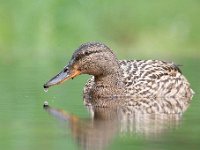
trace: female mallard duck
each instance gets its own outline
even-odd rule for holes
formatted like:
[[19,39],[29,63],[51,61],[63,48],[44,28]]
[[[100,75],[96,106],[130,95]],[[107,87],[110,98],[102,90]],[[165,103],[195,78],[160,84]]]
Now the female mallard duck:
[[[188,81],[182,74],[178,66],[173,63],[166,62],[158,60],[118,60],[112,50],[104,44],[96,42],[92,42],[83,44],[75,51],[72,57],[67,66],[65,66],[63,70],[45,84],[43,88],[48,88],[53,85],[59,84],[68,79],[72,79],[78,75],[82,74],[86,74],[93,75],[91,79],[87,82],[84,88],[84,99],[85,103],[89,104],[89,103],[95,106],[106,106],[108,107],[113,105],[124,106],[130,106],[139,107],[141,106],[152,107],[156,105],[161,111],[160,107],[168,106],[173,110],[177,106],[181,111],[185,110],[189,103],[193,94],[193,92]],[[162,98],[171,98],[167,101]],[[127,100],[121,100],[125,98]],[[175,100],[170,100],[173,98]]]

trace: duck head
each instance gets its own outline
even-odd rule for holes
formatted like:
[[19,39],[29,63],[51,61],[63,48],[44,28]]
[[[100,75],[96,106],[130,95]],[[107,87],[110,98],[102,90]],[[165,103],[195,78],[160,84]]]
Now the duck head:
[[110,74],[112,74],[117,70],[119,66],[116,57],[110,48],[105,45],[101,43],[95,42],[89,42],[91,43],[86,43],[81,45],[73,54],[71,59],[68,64],[64,68],[64,69],[51,79],[45,84],[44,83],[44,88],[48,88],[51,86],[59,84],[69,79],[72,79],[81,74],[85,74],[94,75],[95,77],[99,77],[106,76]]

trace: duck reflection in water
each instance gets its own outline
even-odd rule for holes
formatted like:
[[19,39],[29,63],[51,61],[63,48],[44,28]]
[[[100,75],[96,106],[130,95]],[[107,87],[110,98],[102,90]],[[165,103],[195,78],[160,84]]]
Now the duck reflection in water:
[[50,115],[55,117],[59,120],[66,121],[70,130],[71,130],[71,134],[74,139],[82,149],[87,150],[103,150],[111,143],[115,136],[119,135],[129,135],[140,136],[146,138],[146,139],[159,137],[172,129],[177,128],[180,122],[183,113],[173,114],[168,114],[164,113],[162,114],[137,112],[129,107],[120,107],[104,108],[100,107],[88,106],[87,107],[91,116],[90,118],[85,118],[83,119],[69,113],[61,109],[57,109],[52,107],[45,103],[44,108]]

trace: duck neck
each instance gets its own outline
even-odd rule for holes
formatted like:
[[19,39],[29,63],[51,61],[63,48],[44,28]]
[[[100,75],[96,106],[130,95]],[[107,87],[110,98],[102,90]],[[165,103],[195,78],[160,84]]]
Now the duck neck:
[[119,85],[120,81],[120,76],[121,76],[120,72],[113,72],[112,74],[108,74],[99,76],[95,76],[95,84],[100,86],[103,85],[109,87],[115,87]]
[[124,89],[123,86],[123,82],[121,80],[121,72],[120,68],[115,68],[117,69],[112,69],[112,71],[110,73],[104,74],[100,76],[95,76],[95,93],[96,97],[111,97],[115,96],[122,95],[123,89]]

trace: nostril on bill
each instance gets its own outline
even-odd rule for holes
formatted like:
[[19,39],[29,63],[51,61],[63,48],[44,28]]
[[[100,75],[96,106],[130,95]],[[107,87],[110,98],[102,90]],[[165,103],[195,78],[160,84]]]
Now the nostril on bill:
[[63,72],[67,72],[68,71],[68,67],[65,67],[63,71]]

